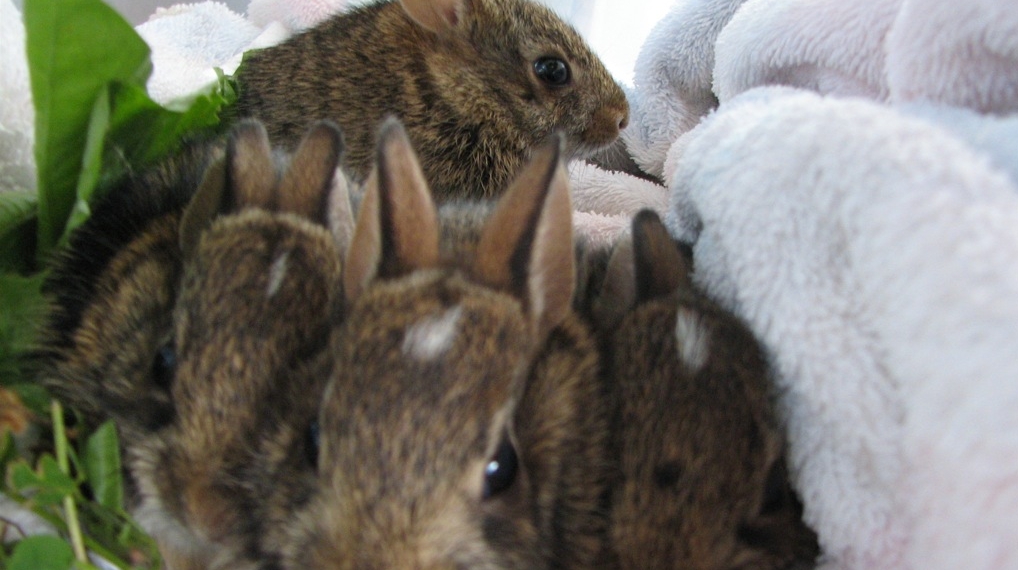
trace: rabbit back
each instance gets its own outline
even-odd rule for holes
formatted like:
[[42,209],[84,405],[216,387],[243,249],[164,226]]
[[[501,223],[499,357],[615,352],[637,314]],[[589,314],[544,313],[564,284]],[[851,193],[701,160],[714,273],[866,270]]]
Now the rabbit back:
[[529,0],[406,0],[374,3],[340,14],[280,45],[250,54],[238,72],[240,113],[264,120],[274,139],[294,144],[310,120],[325,118],[338,122],[348,139],[347,167],[355,178],[367,178],[374,156],[376,125],[389,115],[399,116],[419,154],[422,168],[438,200],[468,196],[494,196],[502,192],[532,153],[554,131],[564,132],[570,156],[585,156],[615,140],[628,120],[628,105],[623,92],[576,31],[544,6]]

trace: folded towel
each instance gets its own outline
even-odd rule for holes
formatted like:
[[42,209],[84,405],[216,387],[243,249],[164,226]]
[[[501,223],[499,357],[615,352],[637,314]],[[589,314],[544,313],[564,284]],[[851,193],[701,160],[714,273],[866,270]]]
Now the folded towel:
[[347,0],[302,0],[298,1],[276,0],[251,0],[247,12],[249,20],[254,24],[264,28],[274,22],[282,24],[291,34],[302,31],[314,26],[325,19],[346,9],[348,4]]
[[1018,483],[1018,414],[1018,280],[1018,188],[984,156],[940,127],[866,100],[823,98],[807,92],[767,89],[732,99],[690,134],[673,175],[673,209],[668,219],[676,236],[687,231],[690,215],[703,225],[695,249],[697,279],[710,294],[745,318],[771,355],[788,434],[791,471],[805,502],[805,519],[818,531],[827,568],[1018,568]]
[[1018,113],[1002,117],[980,114],[970,109],[930,103],[910,103],[896,107],[900,112],[909,116],[920,118],[939,126],[965,142],[989,161],[992,167],[1000,170],[1008,175],[1018,188]]
[[608,171],[582,161],[576,161],[569,166],[575,230],[577,235],[591,244],[599,246],[609,246],[628,231],[633,216],[643,208],[653,209],[663,216],[667,210],[669,201],[667,189],[649,181],[620,172]]
[[36,185],[34,148],[34,122],[35,116],[29,79],[25,43],[25,31],[21,14],[10,0],[0,0],[0,102],[0,188],[0,192],[11,191],[34,191]]
[[885,39],[903,0],[750,0],[744,4],[718,37],[714,78],[714,91],[722,102],[756,86],[779,84],[812,90],[820,93],[847,96],[863,96],[877,100],[887,100],[888,89],[884,74]]
[[744,0],[680,0],[648,36],[638,56],[634,71],[634,88],[626,90],[631,106],[631,123],[622,133],[621,137],[634,160],[645,172],[658,177],[662,176],[665,156],[672,143],[718,104],[711,88],[715,39]]
[[181,4],[159,9],[144,23],[135,28],[150,47],[153,66],[153,73],[147,85],[150,96],[163,105],[206,88],[218,81],[214,67],[222,68],[226,73],[232,73],[239,62],[241,53],[258,37],[262,30],[231,10],[224,4],[217,2],[203,2],[192,4]]
[[1012,0],[905,0],[888,39],[887,52],[887,73],[893,102],[905,102],[923,99],[977,110],[981,112],[1001,114],[1018,112],[1018,4]]

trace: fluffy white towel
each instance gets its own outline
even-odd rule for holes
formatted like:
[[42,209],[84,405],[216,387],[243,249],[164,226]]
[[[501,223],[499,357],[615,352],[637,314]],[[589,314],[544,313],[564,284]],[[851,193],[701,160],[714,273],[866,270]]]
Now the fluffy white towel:
[[888,39],[887,74],[893,102],[905,102],[923,99],[998,114],[1018,112],[1018,3],[1011,0],[905,0]]
[[743,0],[680,0],[663,20],[652,30],[641,49],[634,70],[634,88],[626,91],[631,107],[631,123],[622,133],[622,138],[632,157],[645,172],[661,178],[666,153],[673,142],[692,127],[718,103],[711,90],[712,72],[714,65],[714,46],[716,38]]
[[274,22],[280,23],[291,33],[296,33],[312,27],[323,20],[346,9],[348,2],[344,0],[303,0],[297,1],[275,0],[251,0],[247,11],[248,17],[252,23],[260,27],[266,27]]
[[220,2],[203,2],[193,4],[181,4],[159,9],[144,23],[135,29],[151,48],[152,53],[153,73],[147,85],[150,96],[159,103],[166,104],[204,89],[215,83],[218,78],[213,68],[218,67],[231,74],[240,60],[240,55],[263,31]]
[[903,0],[749,0],[740,9],[717,38],[714,89],[721,103],[746,90],[761,85],[778,84],[809,89],[820,93],[885,100],[889,94],[884,72],[885,39]]
[[989,160],[992,166],[1008,174],[1014,184],[1018,187],[1018,114],[1001,117],[993,115],[984,115],[970,109],[930,103],[911,103],[898,106],[898,111],[904,114],[926,120],[941,127],[965,142]]
[[629,230],[632,218],[640,209],[649,208],[664,216],[668,209],[669,197],[667,189],[651,182],[624,173],[607,171],[582,161],[575,161],[569,167],[575,231],[589,243],[607,246],[612,244]]
[[0,0],[0,102],[0,188],[0,192],[11,191],[34,191],[36,184],[34,153],[34,111],[25,50],[25,31],[21,14],[10,0]]
[[983,156],[939,127],[861,99],[825,99],[811,93],[771,88],[734,99],[690,134],[673,179],[673,211],[668,219],[676,234],[688,231],[688,219],[695,215],[703,225],[696,248],[697,278],[713,296],[745,318],[770,352],[780,391],[781,408],[787,422],[793,475],[806,503],[806,520],[818,530],[827,568],[1001,568],[1018,566],[1018,463],[1018,414],[1018,278],[1018,189]]

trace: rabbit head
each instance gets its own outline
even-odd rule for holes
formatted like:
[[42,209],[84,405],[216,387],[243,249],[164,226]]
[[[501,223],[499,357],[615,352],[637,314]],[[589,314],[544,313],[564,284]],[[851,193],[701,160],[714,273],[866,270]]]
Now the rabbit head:
[[313,484],[316,446],[309,440],[324,384],[315,371],[335,320],[341,317],[341,247],[327,225],[342,218],[344,206],[352,226],[343,178],[335,173],[343,144],[338,129],[324,122],[313,127],[290,158],[273,156],[264,127],[248,120],[233,128],[224,159],[212,164],[179,224],[179,245],[183,260],[183,280],[173,313],[174,335],[166,350],[172,377],[170,392],[175,414],[168,426],[129,450],[130,467],[140,483],[141,501],[135,516],[173,558],[207,567],[245,567],[272,560],[272,529],[279,514],[270,496],[287,505],[300,501]]
[[[319,485],[310,501],[295,513],[284,568],[542,568],[558,553],[552,536],[566,528],[596,534],[601,464],[586,455],[604,440],[603,427],[585,416],[598,411],[597,358],[593,341],[571,315],[573,261],[568,187],[557,141],[543,148],[506,193],[485,223],[474,250],[452,263],[443,261],[438,215],[414,153],[400,123],[389,120],[381,131],[376,169],[368,181],[343,275],[348,309],[340,332],[334,339],[335,367],[323,400],[320,419]],[[562,489],[570,475],[585,489]],[[564,543],[594,549],[579,538]]]
[[614,454],[618,462],[617,480],[613,489],[610,542],[621,569],[690,569],[717,570],[790,568],[812,563],[818,552],[816,536],[801,520],[802,509],[790,486],[783,458],[783,440],[771,407],[766,359],[746,326],[698,291],[691,280],[691,250],[678,248],[655,213],[643,210],[633,221],[631,241],[619,247],[611,261],[597,313],[604,338],[605,366],[616,406]]
[[[80,413],[88,430],[109,419],[116,421],[122,445],[128,445],[172,420],[173,410],[169,394],[169,375],[164,373],[162,348],[172,335],[172,313],[181,273],[181,256],[177,244],[177,230],[182,212],[200,182],[208,163],[223,155],[219,142],[202,140],[187,143],[181,152],[149,170],[130,174],[112,185],[93,205],[91,217],[71,235],[68,245],[54,261],[43,289],[51,301],[34,360],[37,375],[55,397]],[[128,503],[133,499],[133,483],[128,479]]]

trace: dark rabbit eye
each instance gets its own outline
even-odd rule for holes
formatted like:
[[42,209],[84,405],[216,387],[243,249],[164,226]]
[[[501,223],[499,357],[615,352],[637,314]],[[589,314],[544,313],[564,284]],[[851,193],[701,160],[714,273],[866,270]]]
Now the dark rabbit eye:
[[177,363],[176,352],[171,342],[159,348],[154,358],[151,371],[152,377],[156,385],[164,389],[169,389],[175,374]]
[[307,461],[313,466],[317,465],[320,445],[320,429],[319,422],[316,420],[311,423],[307,429],[306,434],[305,448]]
[[499,446],[494,455],[485,468],[485,478],[482,498],[488,499],[508,489],[515,480],[518,469],[518,460],[516,452],[510,440],[506,437]]
[[566,85],[570,79],[570,71],[567,63],[560,59],[553,57],[544,57],[537,59],[534,63],[534,70],[538,78],[550,85],[557,86]]

